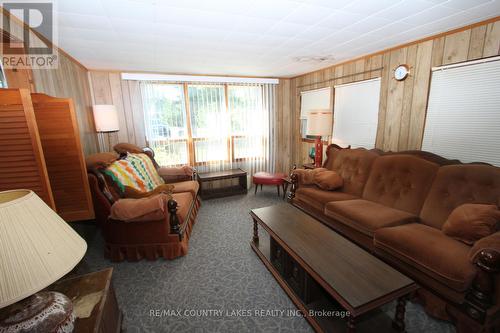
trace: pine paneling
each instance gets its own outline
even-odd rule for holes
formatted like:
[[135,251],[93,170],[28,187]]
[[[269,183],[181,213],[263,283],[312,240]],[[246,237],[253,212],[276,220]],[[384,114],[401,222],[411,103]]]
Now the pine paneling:
[[[432,67],[498,55],[500,54],[500,17],[415,42],[350,61],[318,71],[301,75],[291,79],[290,105],[293,110],[292,114],[296,120],[291,122],[291,129],[293,146],[290,155],[293,159],[290,163],[301,163],[308,162],[307,152],[311,144],[307,142],[303,142],[300,137],[300,123],[298,119],[300,108],[300,95],[301,91],[377,77],[381,77],[381,89],[376,147],[381,149],[398,151],[421,148]],[[393,71],[396,65],[407,63],[411,68],[410,76],[404,81],[400,82],[393,79]]]
[[96,71],[91,71],[89,76],[90,80],[90,85],[93,92],[93,104],[113,104],[117,108],[120,130],[116,133],[105,134],[109,147],[104,147],[110,150],[115,143],[122,142],[127,142],[135,144],[139,146],[146,146],[145,132],[140,87],[139,82],[133,81],[121,80],[120,73],[116,72]]
[[55,206],[46,165],[33,108],[30,93],[28,89],[1,89],[0,98],[0,191],[24,188],[32,190],[52,208],[55,210]]

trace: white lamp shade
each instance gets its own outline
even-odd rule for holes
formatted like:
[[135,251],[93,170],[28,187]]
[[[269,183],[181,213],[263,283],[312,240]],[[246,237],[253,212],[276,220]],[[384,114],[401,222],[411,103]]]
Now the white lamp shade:
[[96,129],[97,132],[113,132],[119,130],[119,125],[117,111],[115,105],[108,105],[101,104],[93,106],[93,112]]
[[13,190],[0,192],[0,309],[34,294],[48,286],[70,272],[83,257],[87,248],[86,242],[60,217],[50,208],[33,192],[29,190]]
[[327,136],[332,134],[332,125],[333,115],[331,111],[327,110],[311,110],[308,115],[307,120],[307,127],[306,134],[314,136]]

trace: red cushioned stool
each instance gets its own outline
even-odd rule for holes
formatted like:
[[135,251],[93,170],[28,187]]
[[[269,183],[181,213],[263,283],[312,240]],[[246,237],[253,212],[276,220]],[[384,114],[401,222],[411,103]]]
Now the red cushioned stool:
[[282,173],[278,173],[274,174],[266,172],[258,172],[253,175],[253,182],[255,186],[255,194],[257,193],[257,189],[258,185],[260,185],[262,191],[262,186],[265,185],[276,185],[278,192],[278,196],[280,196],[280,186],[282,186],[283,190],[283,192],[285,192],[284,183],[285,183],[284,178],[288,177],[286,176],[288,175]]

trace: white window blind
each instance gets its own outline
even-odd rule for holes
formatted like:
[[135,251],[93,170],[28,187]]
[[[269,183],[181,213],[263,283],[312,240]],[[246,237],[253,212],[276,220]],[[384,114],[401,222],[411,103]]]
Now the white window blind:
[[331,87],[327,87],[325,88],[305,91],[301,92],[301,109],[300,113],[301,127],[301,133],[303,138],[306,138],[307,118],[308,115],[311,110],[326,109],[331,110]]
[[367,80],[343,85],[335,86],[334,116],[333,137],[332,142],[342,146],[363,147],[369,149],[374,148],[375,144],[378,121],[378,117],[380,93],[380,79]]
[[464,63],[459,66],[451,66],[435,69],[432,74],[431,84],[422,149],[453,159],[458,159],[464,162],[480,161],[500,166],[500,150],[498,146],[500,139],[500,61],[497,59],[493,61]]

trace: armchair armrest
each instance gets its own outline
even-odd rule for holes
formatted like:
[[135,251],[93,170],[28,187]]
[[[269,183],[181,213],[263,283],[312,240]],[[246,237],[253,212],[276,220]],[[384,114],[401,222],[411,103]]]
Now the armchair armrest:
[[134,199],[121,199],[117,201],[111,206],[111,210],[109,218],[112,220],[119,221],[126,223],[164,221],[168,221],[170,225],[170,233],[179,235],[179,239],[182,239],[182,234],[180,226],[180,220],[177,213],[178,204],[169,194],[161,193],[161,194],[149,197]]
[[185,165],[181,167],[162,167],[158,168],[158,174],[163,178],[166,183],[178,182],[188,180],[194,180],[195,176],[196,170],[190,166]]

